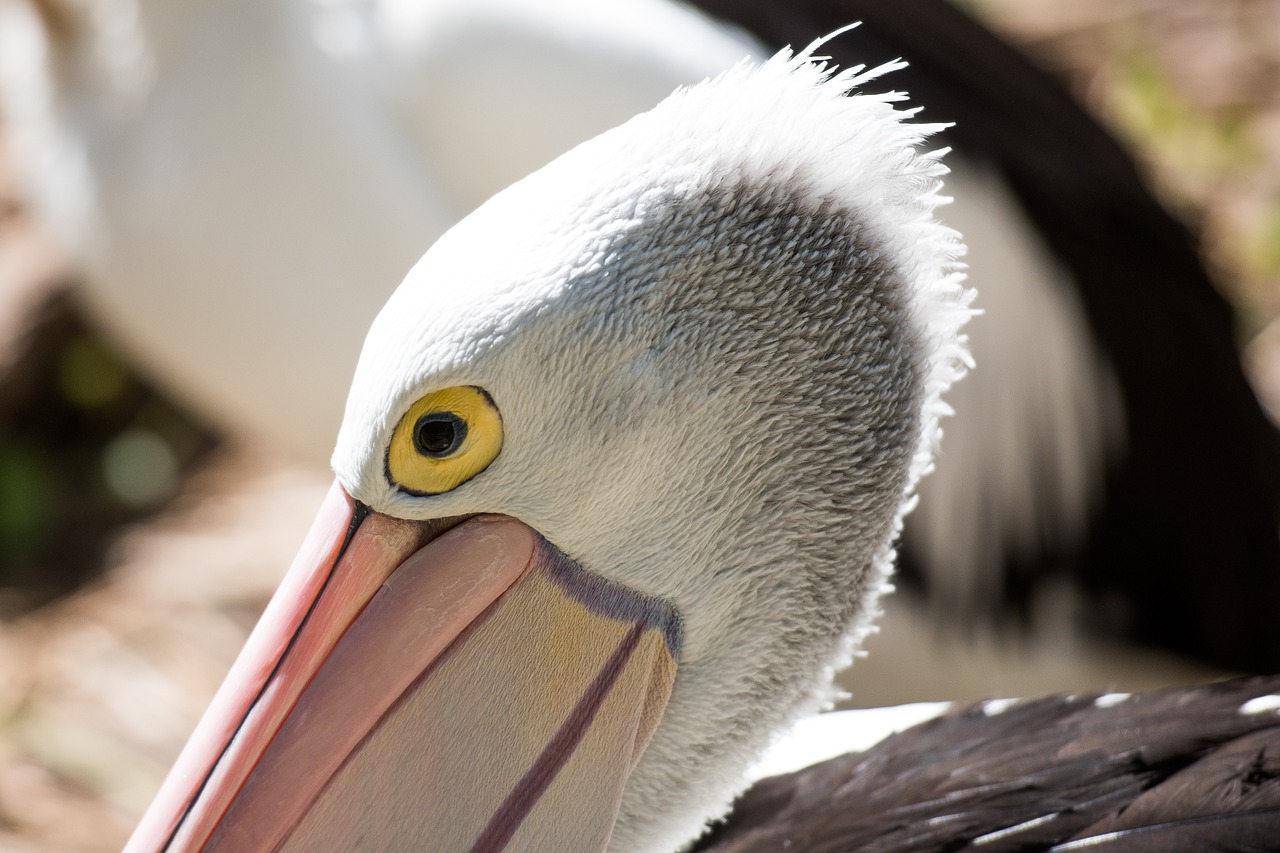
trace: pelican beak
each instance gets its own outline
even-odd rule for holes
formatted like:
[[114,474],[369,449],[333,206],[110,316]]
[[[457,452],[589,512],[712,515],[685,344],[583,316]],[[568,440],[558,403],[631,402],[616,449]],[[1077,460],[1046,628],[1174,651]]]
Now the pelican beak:
[[506,516],[477,516],[450,522],[410,522],[367,511],[335,484],[287,576],[125,851],[256,851],[375,850],[498,851],[508,849],[602,851],[609,841],[624,786],[665,709],[676,670],[679,620],[672,607],[585,572],[523,523]]

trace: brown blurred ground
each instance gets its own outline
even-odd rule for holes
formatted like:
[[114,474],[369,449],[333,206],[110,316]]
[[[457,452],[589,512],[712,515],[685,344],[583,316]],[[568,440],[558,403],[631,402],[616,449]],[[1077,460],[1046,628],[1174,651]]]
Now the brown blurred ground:
[[[232,447],[207,460],[162,515],[127,529],[105,553],[106,576],[70,597],[0,625],[0,850],[106,851],[119,848],[220,679],[301,538],[325,487],[325,478],[252,449]],[[985,0],[979,6],[999,27],[1066,75],[1102,116],[1138,147],[1170,204],[1201,228],[1223,286],[1240,309],[1242,336],[1254,336],[1280,314],[1280,1],[1260,0]],[[33,305],[67,278],[58,252],[24,212],[5,158],[0,134],[0,366],[18,349]],[[1280,332],[1262,331],[1254,359],[1265,386],[1280,389]]]
[[1280,313],[1280,2],[1265,0],[986,0],[979,5],[997,27],[1061,74],[1111,128],[1131,144],[1170,206],[1200,230],[1223,289],[1241,311],[1243,335],[1251,335]]

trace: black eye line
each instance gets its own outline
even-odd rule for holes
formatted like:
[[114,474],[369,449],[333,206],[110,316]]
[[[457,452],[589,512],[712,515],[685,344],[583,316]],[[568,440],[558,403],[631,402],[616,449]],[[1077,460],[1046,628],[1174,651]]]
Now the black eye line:
[[444,459],[456,453],[466,439],[468,429],[466,421],[453,412],[435,411],[420,416],[414,426],[413,433],[414,447],[420,455],[434,459]]
[[384,475],[389,483],[393,485],[398,492],[414,497],[431,497],[446,493],[413,489],[402,484],[395,480],[391,472],[390,465],[390,446],[389,444],[384,455]]

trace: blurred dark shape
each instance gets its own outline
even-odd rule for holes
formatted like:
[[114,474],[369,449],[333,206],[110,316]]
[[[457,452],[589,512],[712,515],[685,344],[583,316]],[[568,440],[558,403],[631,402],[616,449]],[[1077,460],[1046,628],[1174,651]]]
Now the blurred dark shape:
[[219,442],[219,437],[165,397],[129,367],[123,357],[93,330],[69,289],[56,289],[32,312],[25,338],[14,347],[14,355],[0,370],[0,617],[8,618],[64,595],[93,577],[102,569],[108,544],[122,525],[144,518],[163,506],[178,484]]

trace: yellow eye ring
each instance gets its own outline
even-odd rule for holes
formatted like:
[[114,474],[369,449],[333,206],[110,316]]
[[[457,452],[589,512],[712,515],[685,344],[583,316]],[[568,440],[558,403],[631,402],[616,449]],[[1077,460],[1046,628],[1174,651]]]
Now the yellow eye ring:
[[398,423],[387,450],[386,471],[389,480],[403,491],[419,497],[447,493],[486,469],[501,452],[503,433],[501,417],[493,401],[483,389],[473,386],[456,386],[427,394],[413,404]]

